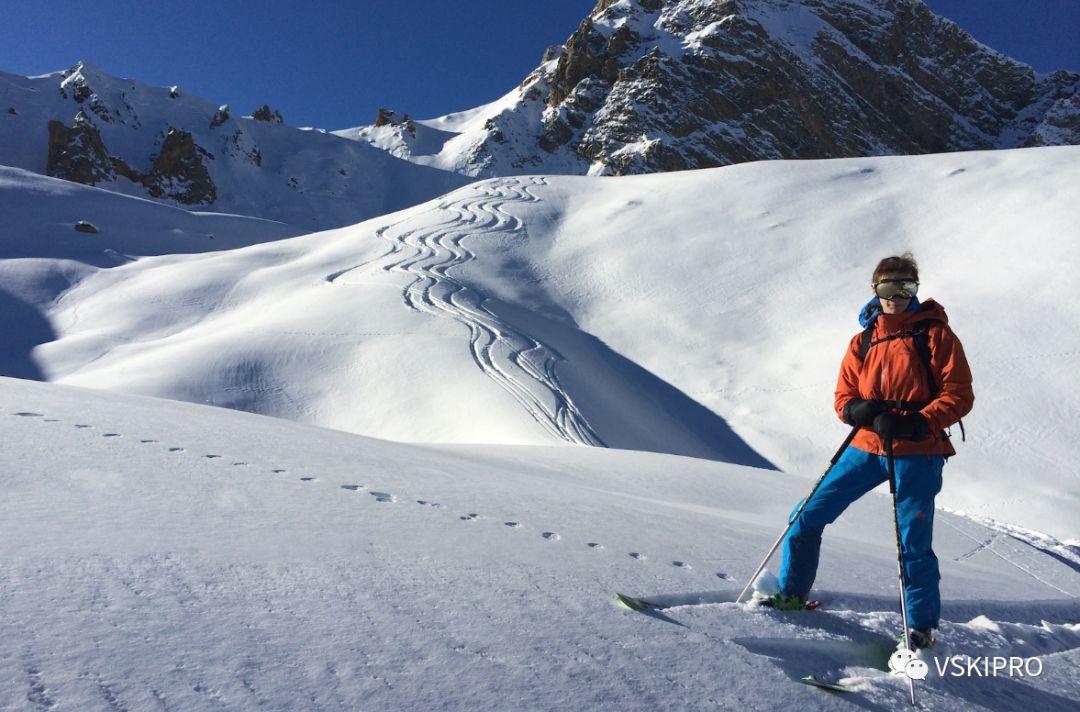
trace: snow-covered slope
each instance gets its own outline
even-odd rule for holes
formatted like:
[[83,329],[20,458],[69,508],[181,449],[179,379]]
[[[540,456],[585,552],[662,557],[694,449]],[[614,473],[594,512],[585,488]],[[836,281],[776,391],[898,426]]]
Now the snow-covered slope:
[[[136,257],[152,255],[203,253],[269,242],[301,234],[303,228],[274,221],[240,215],[194,211],[45,176],[22,169],[0,166],[0,214],[6,224],[0,234],[0,259],[43,258],[72,260],[99,267],[107,267],[129,261],[124,255]],[[81,233],[74,229],[79,221],[88,221],[98,233]]]
[[66,71],[31,78],[0,72],[0,164],[174,204],[272,219],[313,230],[344,225],[418,203],[466,183],[467,179],[398,160],[377,149],[316,130],[302,130],[283,124],[273,114],[260,121],[186,93],[182,87],[153,87],[131,79],[114,77],[89,62],[80,62]]
[[247,216],[196,212],[0,165],[0,317],[0,374],[39,379],[44,375],[28,354],[36,345],[54,340],[58,335],[45,316],[61,294],[98,269],[122,265],[147,255],[200,253],[269,242],[301,233],[296,226]]
[[1079,216],[1078,147],[928,156],[748,164],[713,170],[625,178],[529,177],[480,182],[414,208],[343,229],[212,254],[156,256],[95,272],[65,294],[44,316],[57,338],[23,355],[50,380],[228,406],[396,440],[533,444],[571,442],[698,456],[816,476],[847,432],[831,410],[839,361],[869,294],[869,270],[883,256],[911,248],[924,265],[921,295],[943,303],[973,365],[976,400],[958,456],[948,463],[942,504],[1067,538],[1078,538],[1075,515],[1080,491],[1072,453],[1080,384],[1071,360],[1080,313],[1049,278],[1079,258],[1071,235]]
[[1045,75],[980,43],[953,22],[937,16],[920,0],[600,0],[564,44],[547,49],[539,66],[497,102],[435,120],[411,121],[381,110],[375,125],[334,132],[371,144],[410,161],[482,177],[543,173],[635,174],[708,167],[764,159],[829,158],[1080,143],[1080,75],[1063,70]]
[[[830,529],[817,583],[826,607],[812,613],[779,614],[731,602],[806,484],[782,474],[687,458],[588,448],[416,447],[204,406],[0,378],[0,591],[0,708],[16,710],[407,709],[653,710],[658,709],[906,709],[907,682],[879,670],[900,631],[888,497],[870,495]],[[958,516],[939,514],[935,546],[942,565],[943,617],[937,654],[1038,656],[1043,672],[1038,678],[940,678],[934,670],[916,689],[924,709],[1067,710],[1078,704],[1080,574],[1063,560]],[[858,690],[842,699],[793,681],[809,673],[840,676]],[[652,597],[669,607],[649,616],[612,605],[615,590]]]

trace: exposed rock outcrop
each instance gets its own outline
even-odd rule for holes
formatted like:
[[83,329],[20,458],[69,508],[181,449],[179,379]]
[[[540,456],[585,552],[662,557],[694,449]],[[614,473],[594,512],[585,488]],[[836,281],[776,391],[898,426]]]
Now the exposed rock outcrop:
[[115,179],[116,172],[96,126],[80,111],[69,128],[59,121],[53,120],[48,121],[48,151],[46,169],[47,175],[88,185],[94,185],[99,182]]
[[160,152],[154,161],[152,171],[141,179],[152,196],[168,198],[184,204],[209,204],[216,201],[216,188],[202,162],[203,157],[213,159],[212,155],[196,144],[189,132],[173,128],[166,133]]
[[226,122],[230,117],[230,113],[229,106],[226,104],[218,107],[209,125],[211,129],[216,128]]
[[212,155],[197,145],[189,132],[171,129],[165,134],[160,150],[149,172],[141,174],[120,157],[110,156],[97,128],[81,110],[69,128],[55,119],[48,123],[49,145],[46,171],[47,175],[89,185],[115,180],[119,176],[143,185],[153,197],[163,197],[188,205],[213,203],[216,199],[216,188],[201,160],[205,157],[212,159]]
[[408,133],[415,135],[416,130],[414,120],[407,114],[398,115],[395,111],[382,107],[376,111],[375,127],[394,126],[398,126]]
[[267,104],[263,104],[252,114],[252,118],[256,120],[279,124],[283,122],[283,118],[279,112],[270,108]]

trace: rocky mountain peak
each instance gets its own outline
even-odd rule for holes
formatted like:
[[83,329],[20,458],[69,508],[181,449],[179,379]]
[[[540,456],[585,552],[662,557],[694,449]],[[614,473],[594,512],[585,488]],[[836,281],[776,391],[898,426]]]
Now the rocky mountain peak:
[[277,110],[273,110],[269,105],[263,104],[250,116],[255,120],[271,123],[283,124],[283,117]]
[[394,111],[384,107],[379,107],[376,113],[376,118],[373,127],[400,127],[411,134],[415,134],[415,125],[413,119],[407,114],[399,114]]
[[934,15],[922,0],[600,0],[563,45],[546,50],[541,64],[482,123],[470,124],[468,140],[453,141],[436,162],[477,177],[538,171],[615,174],[691,169],[764,159],[826,158],[1080,143],[1078,100],[1080,75],[1063,71],[1044,75],[979,43],[955,23]]

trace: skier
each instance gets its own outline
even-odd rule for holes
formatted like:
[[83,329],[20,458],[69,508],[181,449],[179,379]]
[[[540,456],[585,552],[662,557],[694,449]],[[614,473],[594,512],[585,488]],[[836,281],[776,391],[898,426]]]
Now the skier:
[[944,309],[932,299],[917,300],[918,267],[910,252],[880,260],[872,275],[873,298],[862,308],[859,318],[864,330],[851,339],[841,365],[835,396],[835,412],[847,425],[862,427],[827,475],[784,539],[779,592],[764,603],[785,610],[802,609],[816,575],[822,533],[852,502],[889,478],[884,440],[892,438],[897,485],[896,502],[912,648],[930,648],[939,620],[940,606],[938,561],[931,547],[935,496],[941,490],[944,459],[956,454],[944,430],[969,412],[973,406],[972,376],[961,344],[949,326]]

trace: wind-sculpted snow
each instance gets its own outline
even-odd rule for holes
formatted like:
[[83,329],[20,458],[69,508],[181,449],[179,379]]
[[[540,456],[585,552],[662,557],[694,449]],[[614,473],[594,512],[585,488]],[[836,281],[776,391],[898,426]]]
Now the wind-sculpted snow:
[[[571,443],[599,446],[605,445],[561,386],[555,368],[563,358],[560,353],[494,313],[484,306],[485,295],[451,275],[450,270],[477,257],[464,244],[465,239],[518,233],[524,228],[521,220],[503,209],[506,203],[540,201],[530,187],[547,184],[543,177],[490,181],[439,202],[432,210],[448,213],[446,220],[434,226],[414,227],[427,216],[412,214],[402,221],[380,228],[376,233],[391,244],[388,252],[376,261],[384,271],[405,273],[415,277],[402,291],[405,304],[416,311],[452,317],[469,328],[472,357],[484,373],[514,396],[538,423],[561,439]],[[350,271],[370,266],[370,262],[328,276],[328,282],[347,282]]]

